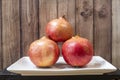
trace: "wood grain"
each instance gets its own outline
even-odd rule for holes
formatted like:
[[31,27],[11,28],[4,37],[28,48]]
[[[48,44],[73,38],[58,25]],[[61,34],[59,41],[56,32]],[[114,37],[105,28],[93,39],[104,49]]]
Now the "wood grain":
[[120,68],[120,64],[119,60],[120,56],[120,7],[119,9],[120,4],[120,0],[112,0],[112,62],[116,67]]
[[[58,18],[61,17],[65,15],[66,20],[72,25],[74,34],[75,36],[75,0],[58,0]],[[58,43],[60,50],[61,51],[61,48],[63,43],[62,42],[58,42]],[[60,52],[60,53],[61,53],[61,52]]]
[[50,20],[57,18],[57,0],[39,0],[39,30],[40,34],[39,32],[40,36],[40,37],[45,36],[45,27]]
[[93,42],[93,0],[76,0],[76,33],[82,37],[84,37],[88,39],[92,42]]
[[[118,0],[0,0],[0,70],[6,67],[11,64],[17,60],[21,57],[26,55],[29,46],[31,42],[45,35],[45,27],[47,23],[51,20],[59,17],[65,15],[67,20],[72,24],[74,32],[74,35],[77,34],[88,39],[92,42],[94,46],[95,54],[101,56],[110,62],[112,62],[116,67],[120,67],[119,59],[120,55],[119,53],[120,51],[119,46],[120,48],[120,35],[119,37],[120,31],[120,26],[119,28],[120,22],[120,15],[119,17],[120,7],[119,9],[120,1]],[[60,48],[62,44],[63,43],[59,43]]]
[[21,42],[22,46],[21,47],[22,51],[21,49],[22,53],[21,57],[22,56],[28,55],[27,54],[27,53],[29,46],[32,42],[38,38],[38,33],[39,35],[38,30],[39,32],[38,27],[38,18],[39,20],[38,15],[38,6],[39,8],[38,3],[40,1],[36,0],[22,0],[21,3],[21,37],[22,35],[21,39],[22,37]]
[[2,22],[1,24],[2,21],[2,17],[1,19],[2,15],[2,5],[1,0],[0,1],[0,70],[2,70],[2,58],[3,60],[2,55]]
[[7,67],[8,66],[20,58],[20,23],[19,8],[19,0],[2,0],[2,38],[3,50],[2,54],[3,52],[3,68]]
[[94,0],[94,42],[95,50],[95,54],[103,57],[110,62],[111,62],[111,18],[112,20],[111,15],[111,0]]

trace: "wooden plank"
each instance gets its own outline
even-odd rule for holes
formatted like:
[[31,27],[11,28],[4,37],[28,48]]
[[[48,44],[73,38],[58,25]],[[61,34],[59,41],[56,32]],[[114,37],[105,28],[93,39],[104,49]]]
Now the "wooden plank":
[[81,36],[82,37],[84,37],[88,39],[92,42],[93,42],[93,0],[76,0],[76,30],[77,34]]
[[7,67],[8,66],[12,63],[19,59],[20,57],[20,23],[19,8],[19,0],[2,0],[2,38],[3,50],[2,54],[3,52],[3,68]]
[[0,70],[2,70],[2,58],[3,60],[2,55],[2,32],[1,34],[2,30],[2,22],[1,24],[2,21],[2,17],[1,19],[2,14],[1,10],[2,12],[2,8],[1,4],[2,6],[1,0],[0,1]]
[[116,67],[120,68],[120,64],[119,60],[120,56],[119,51],[120,53],[120,25],[119,27],[120,23],[120,7],[119,9],[120,4],[120,0],[112,0],[112,62]]
[[95,50],[95,54],[103,57],[107,60],[111,62],[111,43],[112,45],[111,40],[111,0],[94,0],[94,42]]
[[[65,15],[66,20],[69,22],[72,26],[73,27],[73,30],[75,35],[75,0],[58,0],[58,18],[61,17]],[[60,42],[58,44],[60,49],[61,49],[62,45],[64,43]],[[61,51],[61,50],[60,50]],[[60,53],[61,53],[61,52]]]
[[57,1],[55,0],[39,0],[39,31],[40,37],[44,36],[45,34],[45,27],[50,20],[57,18]]
[[75,0],[58,0],[58,17],[61,17],[65,15],[65,17],[70,24],[72,25],[74,33],[75,35]]
[[28,54],[27,53],[29,46],[32,42],[33,41],[37,39],[38,37],[38,33],[39,35],[38,30],[39,32],[38,27],[38,18],[39,20],[38,15],[38,2],[40,1],[36,0],[22,0],[21,3],[21,33],[22,39],[21,40],[22,46],[21,47],[22,51],[22,55],[20,56],[24,56]]

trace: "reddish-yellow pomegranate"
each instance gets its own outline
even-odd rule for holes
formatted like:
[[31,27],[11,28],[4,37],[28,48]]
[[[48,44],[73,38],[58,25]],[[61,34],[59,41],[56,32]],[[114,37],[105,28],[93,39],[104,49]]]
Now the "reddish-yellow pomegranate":
[[60,17],[59,19],[55,19],[50,21],[47,25],[46,27],[46,31],[45,31],[47,36],[51,39],[57,42],[63,42],[72,37],[73,33],[73,30],[71,25],[68,21],[63,18],[65,17]]
[[87,41],[89,40],[78,36],[74,36],[76,37],[73,37],[70,39],[66,41],[65,42],[62,46],[62,53],[63,57],[67,64],[71,65],[72,66],[80,67],[84,66],[91,61],[93,54],[93,50],[92,43],[89,42],[91,41]]
[[60,53],[59,48],[56,42],[53,41],[46,37],[42,37],[42,38],[31,43],[30,48],[29,46],[28,54],[31,60],[36,66],[41,67],[49,67],[55,64],[59,57]]

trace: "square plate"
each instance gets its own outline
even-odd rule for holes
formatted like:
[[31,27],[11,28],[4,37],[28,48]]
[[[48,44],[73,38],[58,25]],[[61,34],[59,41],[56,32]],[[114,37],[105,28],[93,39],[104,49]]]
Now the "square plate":
[[60,75],[58,76],[62,75],[60,76],[65,75],[95,75],[99,74],[99,75],[104,73],[111,72],[117,70],[117,68],[115,67],[110,63],[101,57],[99,56],[93,56],[92,60],[85,66],[80,68],[76,68],[66,64],[63,58],[64,57],[59,57],[58,62],[57,60],[56,64],[51,67],[47,68],[39,68],[34,65],[31,61],[28,56],[24,57],[23,57],[17,61],[7,68],[8,71],[21,74],[22,75],[28,75],[35,76],[33,75],[40,76],[51,76]]

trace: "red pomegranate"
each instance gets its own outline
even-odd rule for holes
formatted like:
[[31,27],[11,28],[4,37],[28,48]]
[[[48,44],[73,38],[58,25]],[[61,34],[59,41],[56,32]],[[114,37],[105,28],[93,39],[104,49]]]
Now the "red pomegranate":
[[36,66],[41,67],[49,67],[55,64],[59,57],[60,53],[59,48],[56,42],[53,41],[46,37],[42,37],[42,38],[31,43],[30,48],[29,46],[28,54],[31,60]]
[[73,34],[73,30],[71,24],[63,17],[58,18],[60,19],[54,19],[49,22],[46,27],[46,31],[45,31],[47,36],[51,39],[57,42],[63,42],[72,37]]
[[71,65],[72,66],[80,67],[84,66],[88,63],[89,63],[92,58],[93,54],[93,49],[92,45],[89,40],[78,36],[74,36],[76,37],[73,37],[70,39],[66,41],[65,42],[62,46],[62,53],[63,57],[67,64]]

